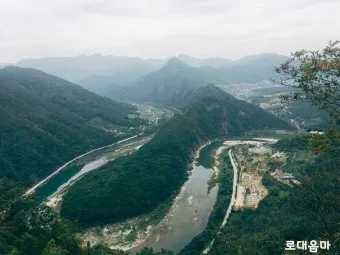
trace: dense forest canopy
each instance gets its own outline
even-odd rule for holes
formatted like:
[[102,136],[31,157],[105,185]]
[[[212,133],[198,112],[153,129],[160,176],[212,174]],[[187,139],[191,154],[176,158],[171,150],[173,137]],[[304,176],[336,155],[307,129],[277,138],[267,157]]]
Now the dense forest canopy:
[[[61,79],[33,70],[10,67],[0,70],[0,114],[5,117],[0,120],[1,135],[0,166],[0,254],[21,255],[82,255],[86,254],[101,255],[127,255],[128,253],[99,245],[82,247],[75,234],[77,230],[73,224],[59,216],[41,203],[41,199],[35,196],[21,197],[25,187],[46,175],[60,163],[85,150],[117,139],[90,123],[91,118],[98,117],[117,126],[139,125],[140,121],[132,121],[125,116],[134,112],[135,108],[99,97]],[[201,144],[210,139],[226,135],[238,135],[249,130],[260,129],[291,129],[289,124],[255,106],[236,99],[213,86],[209,86],[195,91],[192,95],[186,94],[176,102],[191,102],[183,105],[183,115],[176,115],[160,129],[151,141],[134,154],[110,163],[98,170],[88,174],[70,188],[64,199],[61,214],[83,226],[114,222],[148,212],[165,200],[173,197],[186,179],[194,153]],[[180,254],[200,255],[208,240],[216,236],[216,240],[209,254],[214,255],[240,254],[259,255],[284,254],[285,240],[329,240],[331,244],[330,255],[340,250],[340,217],[338,209],[340,205],[340,180],[339,169],[340,139],[338,127],[320,135],[303,135],[280,140],[272,148],[289,153],[310,153],[311,157],[299,163],[299,169],[289,163],[287,167],[301,172],[301,184],[291,187],[278,182],[267,174],[263,175],[263,183],[269,190],[269,194],[254,212],[248,210],[232,213],[230,220],[217,237],[216,232],[229,199],[231,172],[226,169],[219,179],[224,182],[219,193],[222,197],[211,216],[206,231],[193,240]],[[339,50],[336,43],[331,43],[321,52],[300,51],[276,70],[285,77],[286,85],[299,89],[292,98],[307,100],[329,113],[335,123],[339,124]],[[154,252],[151,248],[146,248],[137,255],[173,255],[170,251]],[[16,181],[24,183],[19,185]]]
[[[267,174],[264,176],[263,183],[269,190],[269,194],[254,212],[248,210],[232,213],[230,221],[222,230],[221,234],[216,241],[214,246],[209,254],[216,255],[228,254],[257,255],[285,254],[284,251],[286,240],[329,240],[332,246],[328,253],[323,251],[326,254],[333,254],[340,249],[339,229],[340,215],[337,208],[340,206],[339,193],[340,188],[339,167],[339,158],[335,155],[324,155],[314,156],[310,162],[304,161],[297,170],[304,175],[300,186],[291,187],[277,181]],[[274,147],[281,151],[295,153],[309,150],[309,141],[312,136],[298,136],[295,138],[288,138],[279,141]]]
[[34,196],[25,197],[21,197],[24,187],[21,186],[8,179],[0,179],[0,199],[1,203],[0,210],[0,254],[21,255],[35,255],[39,254],[50,255],[54,254],[73,255],[81,255],[78,241],[75,237],[75,230],[73,225],[57,216],[51,209],[41,204],[41,200]]
[[181,187],[186,178],[186,174],[190,163],[193,159],[194,152],[208,137],[193,125],[188,119],[180,115],[175,115],[157,134],[152,140],[132,156],[122,160],[117,160],[94,172],[90,173],[70,188],[63,201],[61,214],[67,218],[78,221],[82,224],[89,224],[95,222],[104,223],[121,220],[147,212],[166,199]]
[[182,102],[185,114],[187,116],[195,122],[197,126],[212,137],[228,135],[239,135],[248,130],[255,129],[294,129],[291,125],[259,107],[236,98],[217,87],[210,84],[197,90],[188,98]]
[[[289,162],[287,169],[295,169],[302,177],[301,184],[291,187],[281,184],[266,174],[264,184],[269,190],[269,195],[260,205],[256,211],[244,211],[232,213],[230,222],[223,228],[222,233],[218,238],[210,253],[214,255],[237,254],[253,255],[274,254],[291,254],[284,251],[286,240],[328,240],[331,244],[330,251],[322,251],[326,254],[337,254],[340,249],[340,216],[338,208],[340,208],[340,162],[339,158],[340,150],[340,143],[339,126],[337,126],[323,134],[312,135],[302,135],[281,140],[272,146],[277,150],[289,153],[313,153],[313,158],[304,158],[302,162]],[[304,50],[296,52],[290,59],[277,68],[277,72],[282,75],[282,84],[297,89],[297,92],[290,95],[282,95],[282,99],[305,100],[311,102],[322,110],[328,112],[335,123],[339,125],[339,104],[340,50],[337,46],[338,42],[330,43],[323,51],[308,51]],[[302,250],[300,254],[304,254]]]
[[[23,187],[16,184],[8,179],[4,181],[0,179],[0,199],[1,203],[0,214],[0,254],[9,255],[103,255],[129,255],[129,253],[117,250],[111,250],[110,248],[100,245],[91,246],[91,243],[86,247],[80,247],[80,241],[76,236],[76,229],[75,225],[58,216],[49,208],[41,204],[41,200],[35,196],[21,197]],[[151,249],[144,249],[137,254],[140,255],[172,255],[173,253],[164,251],[160,252],[155,252]]]
[[98,223],[114,222],[145,213],[177,192],[186,179],[186,174],[194,152],[204,141],[229,134],[240,134],[245,131],[260,128],[275,128],[280,129],[291,128],[289,124],[253,105],[244,102],[235,98],[212,85],[208,85],[205,89],[200,90],[192,100],[192,104],[184,111],[184,115],[176,115],[160,129],[152,140],[133,155],[122,160],[117,160],[94,172],[88,174],[70,188],[63,201],[61,214],[67,218],[78,221],[83,225]]
[[91,125],[90,119],[100,118],[104,121],[117,126],[129,126],[139,124],[138,120],[128,120],[127,115],[135,112],[135,108],[130,105],[115,102],[87,91],[78,86],[61,79],[33,69],[24,69],[13,67],[8,67],[0,70],[0,145],[0,177],[8,177],[29,186],[47,175],[63,163],[88,150],[118,140],[115,136],[96,126]]

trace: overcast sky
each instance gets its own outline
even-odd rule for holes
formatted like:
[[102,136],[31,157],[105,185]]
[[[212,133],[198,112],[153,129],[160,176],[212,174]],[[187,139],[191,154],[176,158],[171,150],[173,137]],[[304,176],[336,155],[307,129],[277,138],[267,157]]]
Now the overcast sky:
[[12,63],[24,58],[37,58],[49,56],[70,56],[95,53],[132,56],[139,56],[145,58],[159,58],[178,55],[182,53],[197,57],[221,57],[234,59],[247,55],[265,52],[274,52],[284,54],[303,48],[314,49],[323,47],[329,40],[340,39],[340,0],[54,0],[0,0],[0,63]]

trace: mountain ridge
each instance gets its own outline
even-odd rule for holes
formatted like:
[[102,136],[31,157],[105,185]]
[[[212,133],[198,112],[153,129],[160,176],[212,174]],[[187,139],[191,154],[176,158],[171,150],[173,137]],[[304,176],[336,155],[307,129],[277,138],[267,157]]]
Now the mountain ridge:
[[[199,87],[211,83],[224,85],[226,84],[253,83],[265,80],[275,79],[276,75],[274,71],[274,67],[282,63],[288,57],[272,53],[265,53],[256,55],[247,56],[238,60],[227,60],[220,58],[197,59],[182,55],[162,60],[145,60],[138,58],[129,58],[109,56],[105,57],[100,55],[82,56],[87,61],[81,61],[80,67],[85,65],[85,69],[74,72],[74,70],[68,70],[73,74],[79,72],[89,72],[92,66],[96,66],[88,76],[80,78],[77,83],[97,94],[121,101],[145,102],[170,105],[176,104],[176,98],[192,91],[194,87]],[[74,63],[69,65],[65,64],[61,66],[62,69],[69,68],[74,68],[78,67]],[[60,63],[64,61],[64,58],[53,60],[52,57],[49,61]],[[48,63],[44,68],[50,68]],[[91,63],[91,58],[95,59]],[[104,59],[102,64],[100,59]],[[185,63],[185,60],[191,63]]]
[[266,111],[259,107],[242,100],[236,98],[212,84],[207,84],[209,85],[197,89],[191,96],[191,98],[185,99],[185,102],[189,101],[190,103],[182,106],[184,114],[195,122],[198,127],[206,133],[210,133],[214,136],[235,135],[239,135],[252,129],[294,129],[289,123]]
[[150,102],[160,104],[175,106],[180,99],[181,98],[194,91],[195,88],[203,86],[211,82],[217,82],[221,76],[218,70],[205,67],[198,68],[189,66],[177,58],[172,58],[160,69],[140,78],[134,85],[127,87],[121,87],[116,89],[115,94],[113,98],[118,100],[125,101]]
[[[84,55],[65,57],[28,58],[19,61],[15,64],[20,67],[31,67],[60,77],[73,82],[79,82],[94,75],[112,75],[116,74],[115,70],[122,67],[127,64],[140,63],[151,66],[155,70],[161,68],[171,57],[158,59],[111,55],[94,54],[90,55]],[[273,53],[264,53],[262,54],[246,56],[237,60],[232,60],[218,57],[202,58],[193,57],[183,54],[178,55],[177,58],[194,67],[204,67],[221,68],[233,65],[239,62],[245,61],[248,59],[253,59],[257,56],[280,56],[285,57],[285,56]]]
[[98,118],[107,125],[114,125],[118,128],[138,124],[138,121],[128,120],[127,115],[135,112],[135,107],[124,103],[115,102],[107,98],[101,97],[63,79],[32,69],[24,69],[17,67],[7,67],[0,70],[0,116],[1,143],[0,152],[0,177],[9,177],[28,186],[46,176],[60,164],[86,150],[118,140],[113,134],[92,123],[93,118]]

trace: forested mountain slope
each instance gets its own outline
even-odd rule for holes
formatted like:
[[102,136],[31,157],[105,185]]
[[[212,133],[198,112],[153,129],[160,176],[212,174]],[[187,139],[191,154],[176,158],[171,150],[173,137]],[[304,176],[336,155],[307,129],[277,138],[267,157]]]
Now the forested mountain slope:
[[[273,146],[277,149],[291,155],[305,155],[309,153],[308,157],[300,157],[293,162],[287,162],[286,167],[296,175],[303,176],[300,185],[289,186],[279,182],[268,174],[264,175],[263,183],[269,191],[269,195],[260,204],[256,211],[247,210],[239,212],[233,212],[228,223],[222,230],[209,254],[214,255],[232,255],[236,254],[249,255],[259,255],[286,254],[284,250],[287,240],[306,240],[309,244],[310,240],[329,241],[331,245],[330,250],[318,250],[324,254],[337,254],[340,249],[340,234],[339,227],[340,217],[339,212],[340,198],[339,146],[339,140],[327,140],[329,152],[313,155],[308,148],[314,140],[318,140],[318,136],[297,136],[292,138],[282,139]],[[191,254],[201,254],[199,253],[187,253]]]
[[9,177],[26,185],[30,185],[50,173],[59,165],[79,154],[93,148],[117,140],[114,136],[103,129],[91,125],[91,119],[98,118],[113,125],[122,126],[130,126],[138,123],[127,118],[128,113],[134,113],[135,108],[129,105],[115,102],[96,95],[76,85],[61,79],[33,69],[23,69],[15,67],[7,67],[0,70],[0,161],[0,177]]
[[172,58],[159,70],[151,73],[141,78],[134,84],[132,86],[116,88],[115,93],[113,97],[120,100],[125,101],[151,102],[160,104],[171,105],[176,105],[179,100],[184,96],[191,93],[196,87],[204,86],[208,83],[218,82],[222,75],[217,69],[209,68],[210,67],[195,68],[188,65],[176,58]]
[[24,191],[24,187],[7,178],[2,178],[0,182],[0,254],[23,255],[49,255],[53,254],[74,255],[81,255],[79,243],[75,236],[75,228],[68,222],[62,219],[58,216],[49,208],[41,204],[41,200],[34,196],[22,197],[22,192]]
[[185,115],[194,121],[199,128],[212,136],[233,135],[241,134],[247,130],[256,129],[292,129],[292,126],[285,121],[266,111],[259,107],[236,98],[213,85],[207,85],[207,86],[197,89],[186,98],[179,103],[184,109]]
[[173,194],[173,192],[179,189],[186,178],[186,174],[190,164],[193,159],[194,151],[208,138],[193,123],[184,116],[180,115],[175,115],[155,136],[149,143],[144,146],[132,156],[108,164],[101,169],[88,174],[78,182],[72,186],[64,198],[61,214],[67,218],[74,220],[78,220],[82,225],[97,223],[105,223],[117,221],[138,215],[146,212],[150,210]]
[[115,161],[96,171],[88,174],[78,182],[71,186],[64,198],[61,212],[63,216],[73,220],[78,220],[82,225],[104,223],[118,221],[150,211],[157,205],[176,193],[186,179],[186,173],[194,151],[206,140],[229,134],[239,134],[244,131],[259,128],[290,128],[289,124],[255,106],[236,99],[214,86],[210,85],[195,94],[192,99],[192,103],[188,105],[183,115],[175,115],[156,135],[150,142],[133,155],[122,160]]
[[[149,102],[168,105],[175,106],[184,98],[188,97],[196,88],[204,86],[209,83],[218,84],[223,84],[251,82],[256,82],[276,77],[272,66],[278,65],[287,58],[286,57],[273,54],[261,54],[256,56],[252,56],[236,61],[232,61],[229,65],[218,68],[207,66],[192,67],[177,58],[170,59],[162,68],[143,77],[136,81],[133,85],[116,87],[111,89],[107,94],[108,96],[118,100],[127,101]],[[201,64],[203,65],[204,61]]]

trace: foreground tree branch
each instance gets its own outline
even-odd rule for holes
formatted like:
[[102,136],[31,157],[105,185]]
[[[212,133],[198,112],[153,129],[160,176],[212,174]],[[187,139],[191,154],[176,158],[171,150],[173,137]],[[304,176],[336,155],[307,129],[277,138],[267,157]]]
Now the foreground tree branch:
[[331,42],[321,51],[309,51],[303,50],[293,53],[291,58],[274,69],[281,77],[279,83],[288,87],[297,89],[294,93],[287,95],[282,95],[280,99],[287,100],[303,100],[305,99],[311,102],[320,109],[328,112],[336,123],[340,125],[340,54],[339,41]]

